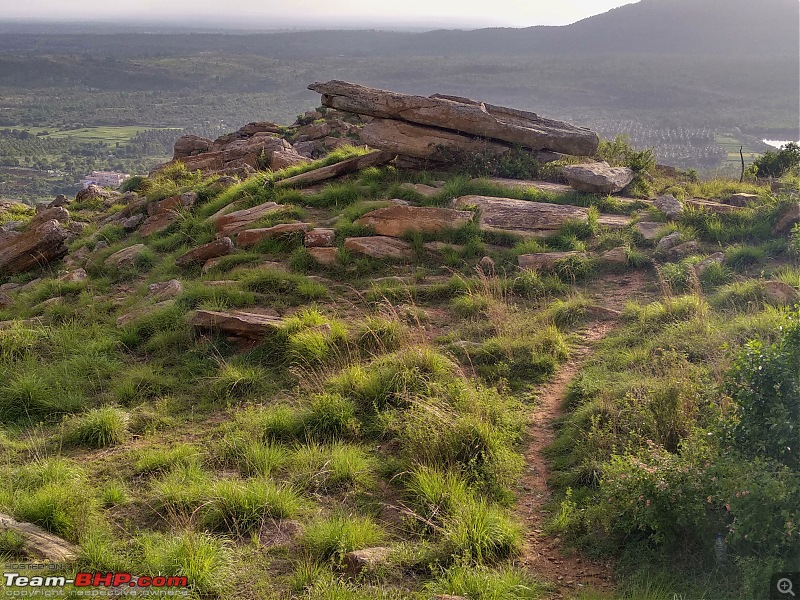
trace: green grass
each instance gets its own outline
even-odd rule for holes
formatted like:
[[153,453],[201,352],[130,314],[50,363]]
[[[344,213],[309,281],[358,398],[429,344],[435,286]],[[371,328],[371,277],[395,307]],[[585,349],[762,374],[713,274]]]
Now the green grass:
[[66,425],[65,440],[68,443],[85,446],[91,448],[102,448],[122,444],[128,436],[128,414],[117,408],[109,406],[105,406],[90,411]]
[[314,559],[318,561],[339,560],[347,553],[351,551],[378,545],[386,539],[386,535],[374,521],[368,518],[345,515],[337,515],[329,518],[321,519],[309,523],[303,532],[300,542],[303,549]]

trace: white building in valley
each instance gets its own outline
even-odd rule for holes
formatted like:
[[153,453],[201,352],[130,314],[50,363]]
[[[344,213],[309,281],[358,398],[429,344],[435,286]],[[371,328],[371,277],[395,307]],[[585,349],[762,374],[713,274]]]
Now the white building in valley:
[[82,179],[80,183],[84,189],[93,184],[102,187],[118,188],[130,175],[126,173],[102,171],[92,171],[89,175]]

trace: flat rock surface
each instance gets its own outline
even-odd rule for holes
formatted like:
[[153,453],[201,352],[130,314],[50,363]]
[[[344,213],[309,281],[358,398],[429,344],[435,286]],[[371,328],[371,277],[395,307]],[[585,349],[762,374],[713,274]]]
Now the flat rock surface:
[[230,237],[224,237],[194,248],[175,260],[175,264],[182,267],[205,262],[205,261],[227,255],[233,251],[234,245]]
[[620,191],[633,181],[634,173],[629,167],[610,167],[606,161],[576,165],[567,165],[561,168],[571,187],[577,190],[588,193],[609,194]]
[[260,339],[269,334],[276,332],[283,322],[282,318],[270,315],[247,311],[229,311],[225,312],[206,310],[197,310],[192,318],[192,324],[196,327],[201,329],[218,330],[229,335],[252,339]]
[[367,237],[347,238],[345,241],[345,248],[352,252],[376,258],[405,259],[409,259],[413,257],[412,247],[408,242],[394,238],[385,236],[369,236]]
[[275,239],[291,235],[295,233],[304,232],[308,231],[312,226],[308,223],[288,223],[284,224],[279,224],[268,228],[248,229],[239,233],[236,239],[236,246],[243,248],[248,248],[253,246],[266,239]]
[[214,219],[214,223],[218,234],[224,236],[239,232],[247,228],[248,226],[269,214],[283,209],[285,206],[272,202],[267,202],[255,207],[228,213],[219,216]]
[[[477,206],[480,212],[479,223],[482,228],[507,231],[523,234],[527,233],[531,234],[551,232],[558,229],[568,220],[588,221],[588,209],[582,207],[485,196],[468,195],[453,200],[453,206],[460,208],[471,206]],[[625,228],[630,220],[628,216],[600,214],[599,224],[615,229]]]
[[395,205],[378,209],[366,214],[355,222],[359,225],[372,228],[377,234],[394,237],[399,237],[409,232],[417,232],[432,233],[461,226],[469,222],[473,216],[473,212],[442,208]]

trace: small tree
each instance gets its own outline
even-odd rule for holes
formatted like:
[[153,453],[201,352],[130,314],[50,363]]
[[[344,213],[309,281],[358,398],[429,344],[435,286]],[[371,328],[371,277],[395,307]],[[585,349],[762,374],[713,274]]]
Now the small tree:
[[800,165],[800,147],[797,143],[791,142],[782,147],[778,152],[768,151],[753,163],[757,177],[762,178],[779,178],[786,174],[789,170]]

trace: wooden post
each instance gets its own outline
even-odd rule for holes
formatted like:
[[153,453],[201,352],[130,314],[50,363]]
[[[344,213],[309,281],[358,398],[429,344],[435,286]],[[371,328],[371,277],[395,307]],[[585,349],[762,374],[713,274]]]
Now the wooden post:
[[740,146],[741,169],[740,183],[743,183],[744,179],[745,171],[745,162],[743,154],[743,146]]

